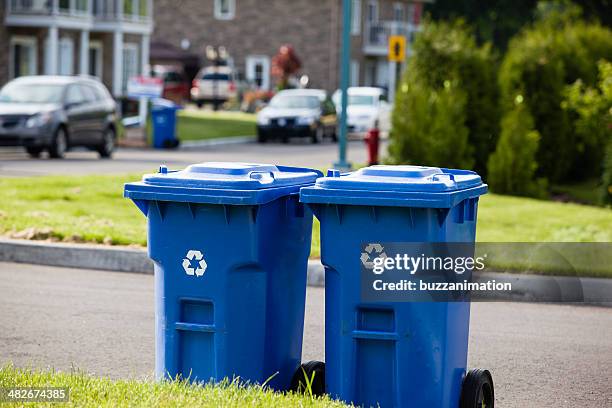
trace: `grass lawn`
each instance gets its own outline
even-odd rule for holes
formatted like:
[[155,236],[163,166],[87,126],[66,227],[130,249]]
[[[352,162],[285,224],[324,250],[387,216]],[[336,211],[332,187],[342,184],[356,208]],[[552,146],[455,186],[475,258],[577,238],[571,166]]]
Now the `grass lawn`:
[[[146,245],[146,227],[145,218],[129,200],[123,198],[123,183],[140,179],[140,175],[118,176],[52,176],[25,178],[0,178],[0,234],[17,238],[62,240],[74,242],[93,242],[120,245]],[[477,239],[482,242],[612,242],[612,211],[605,208],[489,194],[481,198],[479,209]],[[319,224],[314,222],[312,257],[319,257]]]
[[[343,407],[347,406],[327,398],[318,398],[290,393],[273,392],[260,386],[245,387],[235,383],[216,386],[208,385],[200,386],[191,384],[185,381],[163,382],[128,380],[113,380],[106,378],[96,378],[80,372],[72,373],[64,373],[18,369],[11,366],[0,367],[0,387],[68,387],[70,405],[82,407],[201,407],[286,407]],[[57,403],[38,404],[29,405],[55,407]],[[7,406],[22,406],[25,404],[7,404]]]
[[579,202],[581,203],[597,205],[599,203],[600,199],[601,180],[597,178],[592,179],[581,182],[569,184],[564,184],[554,185],[551,187],[553,194],[558,194],[566,197],[573,201]]
[[183,110],[179,112],[177,128],[177,133],[180,140],[196,140],[236,136],[244,136],[255,135],[256,129],[256,118],[254,114],[238,112],[233,112],[194,110]]

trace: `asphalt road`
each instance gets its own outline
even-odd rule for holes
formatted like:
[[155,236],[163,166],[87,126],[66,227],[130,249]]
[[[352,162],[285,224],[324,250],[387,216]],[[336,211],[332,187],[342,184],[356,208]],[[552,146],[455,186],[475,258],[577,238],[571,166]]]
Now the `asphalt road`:
[[[19,366],[51,367],[68,371],[74,366],[96,375],[119,377],[151,377],[154,363],[153,278],[148,275],[94,271],[16,264],[0,263],[0,364],[12,362]],[[612,309],[581,306],[517,303],[475,303],[472,307],[469,366],[487,368],[494,374],[497,407],[612,407]],[[304,359],[324,359],[324,307],[323,288],[308,288]]]
[[[112,160],[99,160],[97,153],[83,150],[68,152],[64,160],[32,159],[20,148],[0,148],[0,176],[33,176],[51,174],[101,174],[150,172],[156,170],[160,164],[166,164],[172,169],[181,169],[191,164],[207,161],[231,161],[269,163],[285,165],[321,168],[329,168],[337,161],[338,145],[328,142],[315,145],[299,139],[287,144],[273,143],[261,144],[253,143],[213,146],[181,150],[132,149],[123,148],[116,151]],[[348,160],[354,163],[362,164],[366,162],[366,148],[364,142],[355,140],[348,143],[347,154]]]

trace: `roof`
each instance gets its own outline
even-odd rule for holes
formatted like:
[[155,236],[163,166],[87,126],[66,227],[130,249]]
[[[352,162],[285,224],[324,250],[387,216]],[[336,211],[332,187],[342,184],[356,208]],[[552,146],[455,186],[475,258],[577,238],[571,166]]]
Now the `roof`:
[[[385,90],[381,88],[377,87],[348,87],[347,91],[349,95],[383,95],[385,94]],[[340,94],[340,89],[336,90],[334,94]]]
[[98,84],[102,83],[95,77],[90,76],[86,75],[75,75],[71,76],[65,75],[33,75],[31,76],[24,76],[16,78],[12,81],[19,83],[40,84],[50,84],[65,85],[80,82],[92,82]]
[[286,90],[279,91],[277,95],[290,95],[311,96],[315,96],[321,99],[325,99],[327,95],[326,91],[322,89],[286,89]]

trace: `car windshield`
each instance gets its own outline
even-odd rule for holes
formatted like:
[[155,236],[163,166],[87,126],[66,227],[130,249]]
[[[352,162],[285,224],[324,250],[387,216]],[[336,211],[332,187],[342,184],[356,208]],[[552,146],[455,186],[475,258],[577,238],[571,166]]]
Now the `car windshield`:
[[202,80],[212,80],[225,81],[229,81],[230,79],[229,75],[228,74],[218,73],[206,73],[202,76]]
[[276,95],[270,102],[270,106],[274,108],[297,109],[314,109],[318,108],[320,103],[319,98],[315,96],[301,95]]
[[27,103],[57,103],[61,102],[63,86],[59,84],[29,83],[9,83],[0,90],[0,102]]
[[[376,105],[376,97],[373,95],[365,95],[353,94],[348,96],[348,105],[372,106]],[[341,99],[341,94],[337,92],[334,96],[334,102],[336,105],[340,105]]]

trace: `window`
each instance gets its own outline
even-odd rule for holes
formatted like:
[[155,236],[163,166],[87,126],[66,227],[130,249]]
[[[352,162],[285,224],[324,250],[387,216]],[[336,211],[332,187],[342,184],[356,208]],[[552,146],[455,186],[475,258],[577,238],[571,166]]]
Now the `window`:
[[65,103],[71,105],[77,105],[82,103],[86,101],[86,99],[81,90],[81,87],[77,85],[70,85],[67,90],[65,98]]
[[373,23],[378,21],[378,2],[374,0],[370,0],[368,1],[367,14],[367,20],[369,23]]
[[74,42],[72,38],[60,38],[59,45],[58,72],[61,75],[73,75],[74,61]]
[[37,72],[37,43],[35,37],[29,37],[15,36],[11,38],[9,53],[9,74],[11,78],[27,75],[35,75]]
[[359,86],[359,62],[355,60],[351,60],[350,63],[350,86]]
[[95,77],[102,78],[102,74],[103,64],[102,65],[103,57],[103,47],[101,41],[91,41],[89,47],[89,61],[88,74]]
[[246,60],[246,79],[260,89],[268,90],[270,86],[270,59],[266,56],[258,56],[248,56]]
[[235,12],[235,0],[214,0],[214,15],[216,19],[223,20],[230,20],[234,18]]
[[79,87],[84,98],[86,102],[93,102],[97,100],[98,98],[97,94],[96,94],[91,86],[82,84]]
[[361,31],[361,0],[352,0],[352,4],[351,27],[351,35],[359,35]]
[[415,11],[415,7],[414,3],[410,3],[409,5],[408,3],[407,21],[410,23],[414,23]]
[[395,22],[403,22],[405,17],[404,14],[404,5],[401,3],[397,3],[396,1],[393,6],[393,18]]
[[129,79],[134,77],[138,75],[139,71],[138,62],[138,45],[133,43],[125,43],[123,49],[123,66],[122,85],[122,89],[124,92],[127,88],[127,83]]

